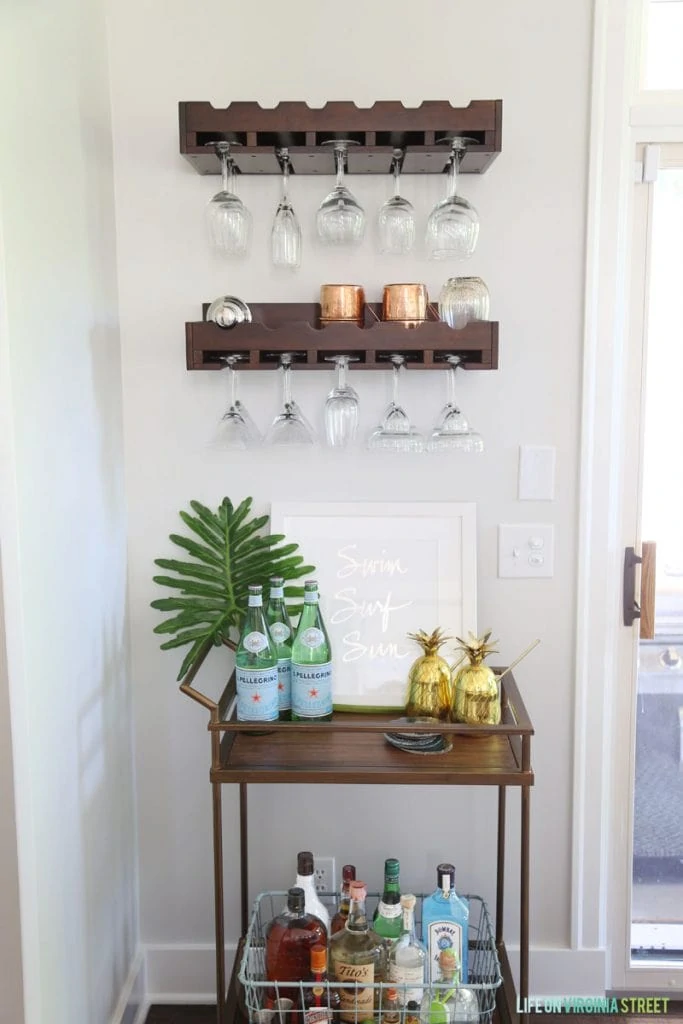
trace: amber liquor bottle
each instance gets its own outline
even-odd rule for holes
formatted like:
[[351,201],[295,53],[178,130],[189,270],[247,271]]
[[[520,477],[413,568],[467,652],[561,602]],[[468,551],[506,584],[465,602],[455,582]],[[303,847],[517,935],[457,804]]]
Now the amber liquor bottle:
[[342,869],[342,888],[339,908],[332,919],[330,929],[330,935],[334,934],[344,928],[348,917],[350,906],[350,883],[356,879],[356,870],[354,865],[344,865]]
[[278,982],[278,994],[296,1000],[298,992],[298,985],[291,988],[281,983],[296,982],[308,979],[310,971],[310,950],[315,945],[326,947],[326,929],[318,918],[305,912],[305,894],[301,888],[295,887],[288,890],[287,907],[269,923],[266,929],[266,976],[269,981]]
[[330,985],[327,978],[327,951],[324,946],[316,945],[311,948],[310,957],[310,965],[311,979],[314,983],[313,987],[304,989],[303,1006],[303,1024],[327,1024],[334,1021],[339,1021],[340,997],[338,990]]

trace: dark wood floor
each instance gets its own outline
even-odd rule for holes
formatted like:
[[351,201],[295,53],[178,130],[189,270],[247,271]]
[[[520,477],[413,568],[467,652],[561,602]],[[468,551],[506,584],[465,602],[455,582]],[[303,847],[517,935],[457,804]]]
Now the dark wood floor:
[[[597,1024],[643,1024],[649,1022],[660,1024],[681,1024],[681,1016],[683,1016],[683,1003],[679,1002],[669,1006],[671,1013],[667,1015],[605,1015],[601,1014],[587,1015],[575,1014],[563,1015],[549,1014],[545,1015],[533,1014],[529,1016],[538,1019],[538,1024]],[[198,1006],[190,1007],[153,1005],[150,1009],[145,1024],[215,1024],[216,1011],[214,1006]]]

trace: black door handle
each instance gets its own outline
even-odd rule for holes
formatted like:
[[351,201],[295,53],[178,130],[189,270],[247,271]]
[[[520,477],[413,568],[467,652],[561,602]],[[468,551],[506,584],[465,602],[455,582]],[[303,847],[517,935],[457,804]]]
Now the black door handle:
[[631,626],[635,620],[641,616],[640,606],[635,597],[635,590],[636,566],[642,562],[642,558],[636,555],[633,547],[625,548],[623,583],[623,621],[625,626]]

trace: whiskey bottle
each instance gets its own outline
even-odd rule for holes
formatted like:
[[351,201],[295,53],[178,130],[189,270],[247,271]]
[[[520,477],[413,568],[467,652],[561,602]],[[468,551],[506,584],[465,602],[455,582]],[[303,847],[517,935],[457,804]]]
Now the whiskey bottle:
[[332,664],[331,646],[319,606],[318,582],[311,580],[305,582],[304,605],[292,647],[292,719],[306,721],[331,721],[333,708],[332,695]]
[[330,970],[332,977],[340,986],[341,1020],[353,1023],[373,1017],[374,1012],[379,1009],[379,984],[385,979],[385,956],[382,939],[369,927],[365,905],[367,890],[364,882],[354,881],[349,884],[351,901],[349,915],[344,929],[332,936],[330,943]]
[[298,985],[291,986],[283,985],[283,982],[298,982],[309,977],[311,947],[318,945],[326,946],[326,934],[324,926],[318,918],[305,912],[305,898],[303,890],[295,886],[288,890],[287,907],[269,923],[266,929],[266,976],[268,980],[278,982],[278,992],[281,997],[286,997],[296,1000],[298,993]]
[[297,854],[297,871],[295,886],[301,888],[305,895],[305,911],[319,918],[325,927],[326,933],[329,933],[330,923],[329,911],[320,899],[315,886],[314,857],[311,851],[302,851]]
[[401,935],[402,925],[402,913],[400,904],[399,861],[394,858],[390,858],[385,861],[384,884],[384,890],[375,912],[373,923],[373,928],[385,941],[387,952],[391,949]]
[[412,1000],[419,1002],[422,1000],[426,969],[427,953],[423,943],[416,938],[414,915],[416,897],[410,893],[401,896],[400,901],[402,912],[402,933],[396,944],[389,953],[388,968],[389,981],[397,986],[399,1003],[403,1005]]
[[246,617],[236,652],[236,675],[237,717],[238,721],[270,722],[279,719],[277,656],[263,613],[262,602],[262,586],[250,584]]
[[350,883],[356,879],[356,870],[354,865],[344,865],[342,869],[342,885],[340,902],[338,910],[332,919],[330,929],[332,935],[344,928],[348,917],[350,906]]
[[340,1004],[340,996],[338,990],[330,985],[327,978],[327,951],[324,946],[316,945],[311,948],[310,959],[311,980],[315,983],[313,987],[304,989],[303,1002],[303,1024],[330,1024],[330,1022],[339,1020]]
[[291,709],[291,662],[292,628],[284,598],[284,577],[271,577],[269,598],[265,611],[265,616],[277,655],[278,679],[279,714],[280,720],[289,720]]
[[439,864],[437,868],[437,890],[424,900],[422,910],[422,937],[428,953],[428,982],[436,981],[439,965],[439,956],[442,950],[452,948],[455,954],[460,981],[465,984],[468,979],[468,931],[469,909],[466,902],[457,895],[454,886],[455,868],[450,864]]

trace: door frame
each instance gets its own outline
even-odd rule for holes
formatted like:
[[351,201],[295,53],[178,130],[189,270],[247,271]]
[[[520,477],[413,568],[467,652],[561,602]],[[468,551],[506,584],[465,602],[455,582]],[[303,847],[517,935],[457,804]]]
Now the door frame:
[[621,617],[621,577],[624,545],[635,543],[639,523],[625,514],[625,494],[637,485],[640,460],[632,457],[628,415],[634,400],[640,401],[640,379],[632,363],[634,322],[631,313],[631,242],[637,209],[635,199],[635,174],[637,144],[683,141],[683,95],[675,94],[663,118],[661,98],[639,92],[644,0],[595,0],[592,98],[586,254],[577,598],[571,929],[571,948],[601,950],[606,953],[606,990],[666,990],[669,994],[683,989],[683,972],[630,965],[630,864],[623,859],[624,842],[631,850],[630,811],[634,742],[634,679],[629,687],[621,678],[625,640]]

